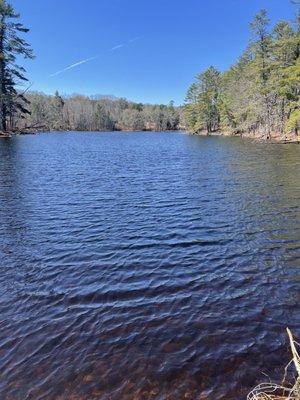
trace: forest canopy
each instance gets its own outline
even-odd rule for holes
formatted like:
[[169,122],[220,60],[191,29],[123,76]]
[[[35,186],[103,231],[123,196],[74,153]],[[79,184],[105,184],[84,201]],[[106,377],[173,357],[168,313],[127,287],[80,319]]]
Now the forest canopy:
[[199,74],[188,90],[184,110],[185,120],[188,130],[194,133],[206,132],[207,134],[219,131],[230,134],[237,134],[241,133],[268,138],[275,136],[283,136],[289,134],[297,135],[300,127],[300,13],[298,13],[297,20],[294,24],[284,20],[279,21],[272,29],[266,10],[263,10],[255,16],[251,24],[251,39],[247,48],[234,65],[225,72],[221,72],[213,66]]
[[181,108],[177,107],[171,102],[167,105],[154,105],[138,103],[129,101],[123,98],[118,98],[107,96],[85,96],[77,94],[69,96],[61,96],[57,91],[54,95],[48,95],[38,92],[26,93],[26,98],[29,104],[29,111],[31,112],[21,119],[15,120],[15,125],[27,129],[65,130],[88,131],[103,131],[126,130],[138,131],[145,130],[155,130],[159,131],[180,129],[180,120]]

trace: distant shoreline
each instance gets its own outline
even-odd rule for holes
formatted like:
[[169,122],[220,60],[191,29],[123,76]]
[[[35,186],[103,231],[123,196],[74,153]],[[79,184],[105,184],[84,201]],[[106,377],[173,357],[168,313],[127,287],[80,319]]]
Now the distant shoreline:
[[83,130],[45,130],[34,130],[11,132],[5,132],[7,133],[0,132],[0,138],[8,138],[13,136],[26,135],[35,135],[43,133],[66,133],[70,132],[75,133],[112,133],[116,132],[123,133],[149,133],[153,132],[162,133],[179,132],[193,136],[214,137],[218,136],[225,137],[236,137],[250,139],[257,141],[273,143],[280,144],[300,144],[300,136],[294,135],[284,135],[284,137],[278,134],[272,133],[269,137],[256,133],[237,133],[237,134],[226,132],[212,132],[208,134],[205,132],[199,132],[195,133],[187,131],[186,129],[166,130],[149,130],[151,129],[143,130]]
[[233,137],[237,137],[255,140],[256,141],[267,142],[281,144],[300,144],[300,136],[293,134],[287,134],[281,135],[277,133],[270,133],[269,137],[265,134],[248,132],[235,133],[216,131],[217,132],[212,132],[208,134],[207,132],[200,132],[194,133],[190,132],[191,135],[200,136],[212,136]]

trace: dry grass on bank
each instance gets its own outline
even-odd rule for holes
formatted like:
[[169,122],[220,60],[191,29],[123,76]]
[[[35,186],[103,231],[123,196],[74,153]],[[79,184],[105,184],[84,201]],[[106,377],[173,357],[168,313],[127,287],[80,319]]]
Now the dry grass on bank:
[[[296,348],[296,346],[300,346],[294,339],[290,330],[287,327],[287,333],[289,338],[291,350],[293,358],[286,367],[282,385],[274,384],[270,382],[268,383],[263,383],[254,388],[247,396],[247,400],[300,400],[300,358]],[[284,386],[285,378],[286,380],[287,371],[290,365],[293,365],[296,371],[296,379],[295,383],[293,387],[288,387]]]

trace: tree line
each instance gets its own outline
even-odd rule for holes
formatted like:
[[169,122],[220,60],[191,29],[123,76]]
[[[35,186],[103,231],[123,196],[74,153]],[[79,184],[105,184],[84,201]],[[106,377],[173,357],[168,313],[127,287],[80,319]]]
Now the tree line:
[[254,17],[251,26],[252,37],[248,46],[235,64],[225,72],[221,72],[213,66],[198,75],[188,90],[184,110],[185,121],[188,129],[193,133],[205,132],[209,134],[213,132],[221,132],[229,134],[244,134],[268,138],[277,136],[298,135],[300,126],[300,12],[298,13],[297,20],[294,24],[284,20],[280,21],[271,29],[267,11],[263,10]]
[[17,118],[15,122],[16,126],[26,129],[67,130],[86,131],[103,131],[126,130],[138,131],[143,130],[155,130],[159,131],[179,129],[181,108],[175,107],[173,101],[166,105],[155,105],[132,102],[122,98],[95,96],[85,96],[76,94],[69,96],[61,96],[57,91],[54,96],[41,93],[33,92],[26,94],[29,113],[21,118]]

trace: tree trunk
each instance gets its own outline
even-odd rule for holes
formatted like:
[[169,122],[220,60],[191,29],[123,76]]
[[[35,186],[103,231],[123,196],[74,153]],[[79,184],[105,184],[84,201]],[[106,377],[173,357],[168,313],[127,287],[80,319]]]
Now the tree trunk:
[[7,111],[5,101],[5,68],[4,47],[4,42],[5,24],[5,20],[3,15],[1,20],[0,37],[0,131],[6,132],[7,128],[6,123]]
[[285,99],[282,99],[281,104],[281,124],[280,131],[281,129],[281,134],[284,134],[285,122]]

